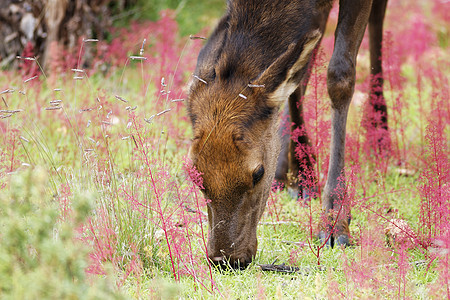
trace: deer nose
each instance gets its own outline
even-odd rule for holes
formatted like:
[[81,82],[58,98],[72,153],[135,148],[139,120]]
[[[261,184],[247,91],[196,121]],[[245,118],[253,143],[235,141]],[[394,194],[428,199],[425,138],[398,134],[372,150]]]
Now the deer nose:
[[230,257],[222,256],[218,256],[212,255],[208,257],[211,264],[220,268],[224,270],[230,269],[238,269],[243,270],[247,268],[248,266],[252,261],[252,256],[246,257],[240,257],[228,256]]

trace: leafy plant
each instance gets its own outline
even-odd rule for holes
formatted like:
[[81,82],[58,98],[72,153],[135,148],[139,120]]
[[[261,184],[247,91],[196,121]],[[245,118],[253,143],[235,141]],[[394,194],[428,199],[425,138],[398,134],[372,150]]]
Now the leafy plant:
[[0,292],[2,299],[26,299],[51,298],[55,299],[80,298],[105,298],[118,299],[123,298],[111,280],[91,277],[86,274],[85,270],[88,265],[87,256],[89,249],[78,240],[79,236],[74,230],[85,222],[91,212],[93,206],[94,195],[86,193],[71,196],[70,206],[71,212],[70,217],[62,221],[58,202],[59,198],[57,195],[52,199],[48,189],[48,173],[45,169],[38,167],[24,171],[21,175],[12,176],[9,188],[1,191],[0,196],[0,227],[3,231],[0,235]]

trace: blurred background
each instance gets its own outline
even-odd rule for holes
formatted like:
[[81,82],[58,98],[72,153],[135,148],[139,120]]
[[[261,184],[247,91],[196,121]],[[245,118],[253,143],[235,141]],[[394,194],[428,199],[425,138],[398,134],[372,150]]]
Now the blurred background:
[[50,52],[50,46],[54,41],[68,50],[73,49],[81,38],[108,40],[112,40],[111,28],[128,27],[133,21],[158,20],[161,11],[170,9],[179,25],[180,35],[187,35],[194,34],[206,26],[212,27],[215,21],[223,12],[226,2],[221,0],[110,0],[1,0],[0,5],[0,68],[17,68],[20,62],[15,58],[22,54],[28,46],[44,67]]

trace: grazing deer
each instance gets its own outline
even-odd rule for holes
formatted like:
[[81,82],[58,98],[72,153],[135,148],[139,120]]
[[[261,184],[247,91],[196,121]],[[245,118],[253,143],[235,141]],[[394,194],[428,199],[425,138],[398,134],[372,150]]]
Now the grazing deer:
[[[303,125],[300,101],[305,92],[305,84],[309,76],[308,68],[314,51],[319,45],[333,0],[229,0],[227,12],[199,54],[197,65],[189,92],[187,108],[193,127],[194,136],[189,154],[194,166],[203,174],[203,193],[210,201],[207,206],[209,223],[208,254],[210,261],[216,264],[227,262],[234,267],[245,267],[251,262],[257,251],[256,228],[265,207],[276,171],[281,145],[278,131],[280,106],[288,99],[290,116],[294,129]],[[348,108],[354,91],[356,58],[367,23],[369,25],[372,74],[381,74],[381,53],[382,27],[387,0],[340,0],[338,22],[335,34],[334,51],[328,67],[327,82],[332,110],[331,141],[331,154],[327,180],[322,196],[324,214],[336,224],[332,229],[330,225],[323,226],[318,238],[331,245],[349,245],[349,207],[339,202],[342,197],[337,191],[345,184],[338,178],[343,174],[346,125]],[[307,142],[307,138],[291,142],[289,149],[289,167],[296,175],[299,171],[299,163],[293,151],[298,143]],[[373,90],[382,96],[382,78],[373,82]],[[374,109],[386,112],[385,104],[378,103]]]

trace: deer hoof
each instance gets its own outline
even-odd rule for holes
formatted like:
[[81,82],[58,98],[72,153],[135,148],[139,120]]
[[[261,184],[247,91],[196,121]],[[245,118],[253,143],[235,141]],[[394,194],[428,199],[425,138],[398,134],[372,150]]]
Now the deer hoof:
[[318,191],[317,187],[301,187],[300,190],[299,194],[299,198],[303,199],[303,203],[305,204],[308,204],[312,199],[316,199],[318,196]]
[[299,190],[296,188],[288,187],[287,191],[291,199],[299,199]]
[[350,246],[350,243],[349,238],[347,234],[342,234],[335,238],[335,242],[336,246],[342,246],[346,247]]
[[325,244],[327,248],[332,248],[333,246],[332,241],[333,237],[329,235],[331,234],[329,233],[324,231],[320,231],[318,235],[318,238],[321,244]]

